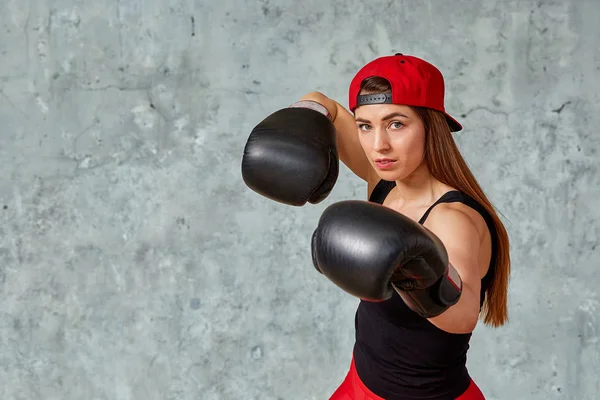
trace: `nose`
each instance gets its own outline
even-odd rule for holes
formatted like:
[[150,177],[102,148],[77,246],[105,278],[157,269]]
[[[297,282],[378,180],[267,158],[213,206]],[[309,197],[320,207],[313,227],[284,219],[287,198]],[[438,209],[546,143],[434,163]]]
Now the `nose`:
[[390,149],[389,137],[385,129],[377,128],[374,135],[373,140],[373,150],[380,153],[384,153]]

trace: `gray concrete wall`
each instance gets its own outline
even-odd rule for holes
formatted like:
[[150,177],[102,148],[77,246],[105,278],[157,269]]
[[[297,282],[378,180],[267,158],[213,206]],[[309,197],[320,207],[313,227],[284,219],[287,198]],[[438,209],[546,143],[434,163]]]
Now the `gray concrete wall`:
[[436,64],[447,76],[448,108],[466,127],[455,137],[478,178],[505,218],[512,240],[513,271],[510,293],[511,323],[497,331],[480,326],[474,334],[468,368],[489,399],[598,399],[600,395],[599,284],[600,113],[600,4],[599,0],[548,1],[333,1],[53,0],[0,0],[0,398],[6,400],[326,399],[343,379],[350,361],[356,300],[343,293],[314,271],[310,258],[310,235],[323,208],[337,200],[365,197],[365,186],[344,167],[334,193],[321,205],[292,209],[266,200],[245,188],[240,177],[240,159],[248,133],[259,120],[310,90],[319,90],[345,104],[349,80],[363,62],[396,51],[421,56]]

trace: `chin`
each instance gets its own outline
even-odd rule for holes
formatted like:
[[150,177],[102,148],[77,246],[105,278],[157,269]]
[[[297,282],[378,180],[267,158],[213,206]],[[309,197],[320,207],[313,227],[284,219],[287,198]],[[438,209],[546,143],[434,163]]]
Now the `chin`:
[[388,171],[384,170],[376,169],[376,172],[380,179],[388,181],[395,181],[400,180],[405,176],[399,171],[390,170]]

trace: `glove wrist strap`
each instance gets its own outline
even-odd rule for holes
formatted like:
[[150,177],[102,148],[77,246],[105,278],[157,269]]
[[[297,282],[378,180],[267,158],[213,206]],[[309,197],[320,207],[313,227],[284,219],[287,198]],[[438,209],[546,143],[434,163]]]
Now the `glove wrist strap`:
[[448,264],[448,270],[447,277],[450,282],[458,291],[462,291],[462,281],[458,272],[451,264]]
[[289,106],[289,108],[305,108],[313,110],[318,112],[324,115],[330,120],[332,120],[332,117],[326,107],[315,101],[309,100],[303,100],[296,102]]

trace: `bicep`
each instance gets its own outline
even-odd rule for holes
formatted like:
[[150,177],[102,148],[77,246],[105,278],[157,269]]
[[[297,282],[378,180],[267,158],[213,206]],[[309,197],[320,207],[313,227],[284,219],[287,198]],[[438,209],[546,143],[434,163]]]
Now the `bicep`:
[[474,222],[465,213],[442,206],[437,207],[430,215],[425,225],[440,239],[448,254],[449,262],[459,275],[462,283],[462,293],[458,302],[438,316],[429,319],[434,325],[443,330],[452,333],[470,333],[475,329],[480,311],[480,293],[481,281],[479,276],[478,259],[479,248],[481,243],[479,234]]
[[[440,206],[440,213],[436,213],[432,212],[424,225],[429,229],[441,240],[448,254],[448,261],[458,273],[461,279],[464,291],[466,289],[472,291],[478,295],[481,287],[481,281],[478,264],[481,241],[477,227],[470,217],[460,211],[452,210],[442,210]],[[477,296],[477,302],[470,306],[479,308],[479,301]]]

